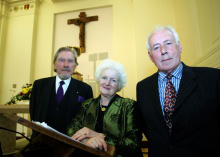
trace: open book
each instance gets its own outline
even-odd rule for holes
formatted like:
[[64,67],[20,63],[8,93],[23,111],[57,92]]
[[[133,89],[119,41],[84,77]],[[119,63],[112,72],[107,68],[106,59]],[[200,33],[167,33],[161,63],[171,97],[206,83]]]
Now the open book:
[[[59,134],[67,137],[66,137],[71,139],[74,140],[74,139],[65,134],[64,134],[49,126],[49,125],[47,125],[47,123],[44,122],[37,122],[37,121],[34,121],[32,120],[32,122],[43,127],[46,128],[52,131],[57,132]],[[77,142],[80,142],[80,141],[77,141]],[[76,140],[75,140],[76,141]]]

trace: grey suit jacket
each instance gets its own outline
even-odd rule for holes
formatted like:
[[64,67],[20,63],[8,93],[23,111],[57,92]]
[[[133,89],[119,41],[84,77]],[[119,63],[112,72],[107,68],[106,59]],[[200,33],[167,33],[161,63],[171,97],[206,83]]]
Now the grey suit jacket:
[[182,78],[181,80],[173,115],[173,122],[172,135],[169,135],[168,129],[165,124],[164,118],[160,104],[158,85],[158,72],[149,77],[141,81],[137,85],[137,101],[139,109],[141,113],[143,126],[143,131],[149,142],[149,157],[172,157],[194,157],[216,156],[220,156],[220,151],[216,151],[220,148],[220,70],[218,69],[207,68],[191,67],[184,65]]

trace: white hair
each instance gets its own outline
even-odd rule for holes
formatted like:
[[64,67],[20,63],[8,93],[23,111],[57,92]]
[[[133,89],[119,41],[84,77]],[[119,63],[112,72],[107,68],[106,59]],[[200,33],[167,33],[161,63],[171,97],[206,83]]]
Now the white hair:
[[105,59],[105,60],[101,62],[101,63],[96,69],[95,75],[96,77],[96,81],[99,82],[102,72],[106,69],[116,70],[115,71],[118,79],[118,83],[117,92],[121,90],[124,86],[125,88],[126,82],[126,74],[124,68],[124,66],[123,65],[119,63],[109,59]]
[[150,51],[150,45],[149,41],[154,32],[164,30],[170,31],[173,35],[177,44],[178,44],[179,40],[178,34],[175,29],[171,26],[156,26],[153,30],[148,36],[147,40],[146,41],[146,46],[149,53]]

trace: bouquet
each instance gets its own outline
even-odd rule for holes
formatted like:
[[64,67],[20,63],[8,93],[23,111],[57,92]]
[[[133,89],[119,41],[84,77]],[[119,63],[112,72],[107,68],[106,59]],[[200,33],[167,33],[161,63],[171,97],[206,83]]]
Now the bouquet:
[[11,105],[9,104],[14,104],[18,101],[23,101],[21,100],[26,101],[30,100],[31,93],[32,89],[32,84],[30,84],[26,83],[26,84],[22,86],[22,89],[19,93],[12,97],[10,101],[5,104]]

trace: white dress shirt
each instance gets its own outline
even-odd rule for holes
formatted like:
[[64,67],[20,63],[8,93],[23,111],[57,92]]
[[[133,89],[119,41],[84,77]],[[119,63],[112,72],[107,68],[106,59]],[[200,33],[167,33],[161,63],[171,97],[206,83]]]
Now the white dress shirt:
[[58,76],[57,74],[56,79],[55,85],[56,89],[56,94],[57,92],[57,91],[60,85],[60,81],[64,81],[66,83],[62,85],[64,93],[65,96],[65,93],[67,90],[71,80],[71,76],[70,78],[65,80],[61,80]]

